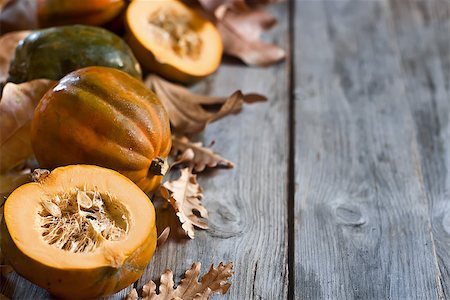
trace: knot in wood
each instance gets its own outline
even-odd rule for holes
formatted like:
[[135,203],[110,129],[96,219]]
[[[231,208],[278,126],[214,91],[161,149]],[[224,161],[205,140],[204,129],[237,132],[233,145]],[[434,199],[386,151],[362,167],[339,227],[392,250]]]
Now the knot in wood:
[[336,208],[335,212],[336,216],[343,224],[353,226],[360,226],[366,223],[366,221],[363,217],[360,208],[356,207],[355,205],[347,204],[341,204]]

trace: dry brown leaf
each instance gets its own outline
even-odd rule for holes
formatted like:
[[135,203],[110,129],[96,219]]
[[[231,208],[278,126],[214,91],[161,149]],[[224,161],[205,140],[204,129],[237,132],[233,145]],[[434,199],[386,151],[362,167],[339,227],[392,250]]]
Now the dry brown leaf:
[[[260,40],[256,29],[252,35],[247,35],[244,33],[249,32],[248,27],[255,27],[246,20],[250,20],[260,15],[258,12],[253,12],[241,13],[227,9],[227,11],[223,13],[223,18],[217,22],[217,27],[221,34],[224,46],[224,52],[229,55],[234,56],[240,59],[248,65],[263,66],[267,66],[283,60],[286,55],[285,51],[281,48],[274,44],[264,42]],[[243,25],[247,23],[247,27]],[[251,14],[253,18],[250,18]]]
[[0,33],[3,34],[13,31],[34,29],[38,28],[38,18],[37,11],[38,1],[33,0],[29,1],[17,0],[8,0],[1,4],[3,4],[0,10]]
[[[163,188],[164,188],[172,192],[168,200],[175,210],[184,230],[192,240],[195,236],[194,226],[203,229],[207,229],[208,225],[205,219],[208,219],[208,213],[205,207],[201,203],[201,199],[203,198],[202,189],[196,179],[196,175],[192,174],[192,170],[189,168],[185,168],[181,170],[181,175],[178,179],[169,181],[163,184]],[[200,218],[193,212],[197,211],[200,215]]]
[[167,240],[169,236],[170,232],[170,227],[166,227],[160,235],[158,236],[157,241],[157,246],[159,247],[163,245]]
[[[225,264],[220,263],[216,269],[212,264],[207,273],[201,277],[200,282],[198,280],[200,272],[201,264],[198,262],[192,265],[190,269],[185,272],[185,275],[178,286],[174,289],[173,271],[167,269],[161,276],[159,290],[159,295],[156,291],[156,284],[152,281],[150,281],[142,287],[142,300],[206,300],[214,293],[226,294],[231,285],[228,281],[233,274],[232,270],[233,266],[232,263]],[[134,300],[138,299],[136,289],[127,296],[126,300]]]
[[259,7],[260,4],[266,4],[270,2],[278,2],[274,0],[249,1],[250,6],[243,0],[212,1],[208,0],[198,0],[202,6],[211,17],[215,19],[217,27],[221,34],[224,45],[224,51],[226,54],[240,58],[244,62],[249,65],[266,66],[277,62],[285,58],[285,51],[274,44],[267,43],[260,40],[261,34],[272,27],[276,23],[276,19],[271,15]]
[[139,299],[138,295],[137,290],[133,288],[130,293],[126,296],[125,300],[137,300]]
[[0,173],[4,173],[9,171],[21,164],[33,154],[31,146],[30,135],[30,127],[35,107],[41,98],[49,88],[53,85],[53,81],[45,79],[40,79],[20,84],[9,83],[5,86],[0,103],[0,151],[1,155],[0,166]]
[[8,75],[10,64],[14,56],[16,47],[18,43],[28,35],[31,31],[15,31],[17,32],[12,32],[4,35],[0,37],[0,83],[6,81]]
[[217,97],[194,94],[184,87],[176,84],[171,83],[155,75],[151,74],[146,78],[145,82],[158,96],[167,111],[172,125],[175,130],[180,133],[197,133],[204,129],[207,124],[217,120],[229,114],[233,114],[240,111],[244,102],[249,103],[267,100],[264,96],[256,94],[248,94],[244,95],[239,91],[235,92],[229,97]]
[[233,168],[234,164],[213,151],[209,148],[205,147],[201,142],[192,142],[186,137],[172,136],[172,151],[177,154],[176,157],[177,161],[180,162],[186,163],[192,166],[196,172],[201,172],[207,167],[213,168],[214,167],[220,167]]

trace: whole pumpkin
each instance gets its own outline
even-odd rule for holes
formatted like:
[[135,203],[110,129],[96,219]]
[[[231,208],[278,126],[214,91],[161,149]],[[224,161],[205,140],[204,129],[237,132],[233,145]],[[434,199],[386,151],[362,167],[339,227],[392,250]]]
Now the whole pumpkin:
[[89,67],[72,72],[61,79],[58,84],[44,95],[36,108],[31,127],[31,138],[33,150],[41,167],[50,168],[74,164],[91,164],[113,169],[128,177],[144,191],[149,192],[158,187],[164,174],[164,168],[171,146],[171,137],[169,119],[158,97],[140,81],[117,69],[102,67]]
[[8,82],[19,83],[41,78],[59,80],[69,73],[75,70],[90,66],[101,66],[115,68],[124,71],[128,73],[136,78],[141,79],[141,68],[133,53],[126,43],[117,35],[105,29],[99,27],[83,25],[72,25],[66,26],[53,27],[34,31],[20,41],[15,50],[14,58],[11,62],[9,70]]
[[38,0],[37,3],[39,24],[41,27],[56,26],[68,24],[85,24],[99,26],[104,24],[111,20],[121,12],[125,7],[125,0],[94,0],[84,1],[62,0]]

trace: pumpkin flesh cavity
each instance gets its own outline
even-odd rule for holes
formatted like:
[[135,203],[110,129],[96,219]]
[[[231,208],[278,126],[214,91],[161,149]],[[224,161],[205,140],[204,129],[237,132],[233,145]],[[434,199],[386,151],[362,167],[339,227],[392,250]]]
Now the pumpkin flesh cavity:
[[169,7],[165,7],[157,11],[152,12],[149,17],[148,20],[151,27],[151,34],[154,35],[156,41],[161,42],[166,48],[171,49],[174,53],[180,57],[189,57],[190,59],[197,60],[200,55],[202,47],[202,39],[197,33],[197,31],[191,17],[187,14],[180,13]]
[[49,244],[61,249],[75,253],[82,252],[91,252],[107,241],[117,241],[122,240],[127,233],[129,228],[128,213],[125,207],[108,193],[104,194],[95,191],[86,191],[77,190],[73,192],[57,195],[50,200],[44,200],[41,202],[42,210],[39,215],[42,238]]
[[141,277],[156,248],[156,231],[154,206],[143,191],[124,176],[112,170],[95,166],[77,165],[57,168],[41,180],[23,185],[15,190],[4,203],[4,215],[0,229],[2,254],[17,273],[34,283],[46,289],[57,297],[76,299],[97,298],[112,294],[126,287]]
[[147,71],[156,73],[169,79],[185,83],[192,83],[209,75],[217,69],[220,63],[223,51],[223,44],[220,34],[214,25],[193,9],[176,0],[167,0],[163,1],[153,0],[133,0],[128,7],[126,15],[127,34],[126,39],[140,63]]

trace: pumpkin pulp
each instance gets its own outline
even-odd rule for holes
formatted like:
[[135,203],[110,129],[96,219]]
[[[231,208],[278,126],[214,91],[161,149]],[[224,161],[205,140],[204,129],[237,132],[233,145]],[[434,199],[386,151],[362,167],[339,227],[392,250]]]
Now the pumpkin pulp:
[[139,278],[152,256],[156,246],[155,211],[149,199],[138,187],[125,177],[114,171],[94,166],[77,165],[57,168],[49,175],[36,183],[25,184],[14,191],[5,202],[4,217],[1,230],[2,234],[1,244],[3,253],[10,264],[21,275],[59,297],[76,299],[101,297],[114,293],[127,286]]

